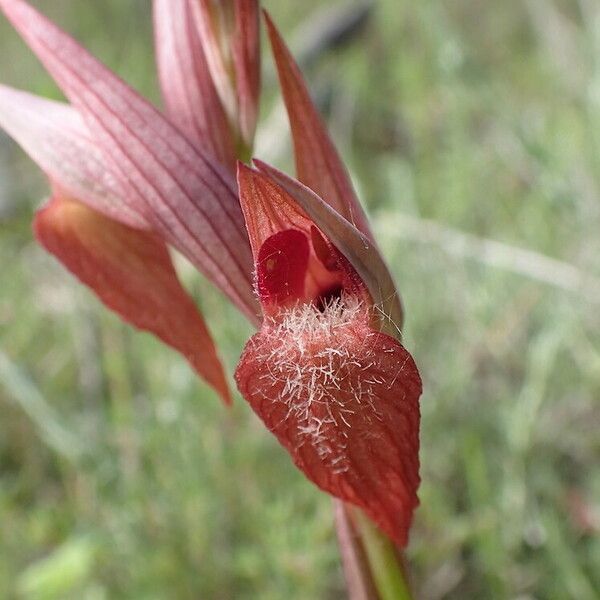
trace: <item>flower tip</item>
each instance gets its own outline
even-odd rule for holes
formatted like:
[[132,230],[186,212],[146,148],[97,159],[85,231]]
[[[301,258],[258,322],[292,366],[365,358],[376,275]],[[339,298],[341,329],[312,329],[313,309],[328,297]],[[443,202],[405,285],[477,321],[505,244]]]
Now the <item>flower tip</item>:
[[278,56],[287,52],[287,48],[281,34],[269,12],[263,8],[262,12],[273,54],[276,61]]
[[275,26],[272,18],[270,15],[269,11],[265,8],[261,8],[261,12],[266,24],[269,28],[270,29],[275,29]]
[[224,386],[221,388],[216,390],[218,394],[221,399],[223,404],[227,409],[231,409],[233,406],[233,401],[231,393],[228,385],[224,382]]
[[255,168],[260,171],[265,172],[269,167],[269,165],[260,159],[255,157],[252,158],[252,163]]
[[264,19],[270,41],[274,50],[276,49],[275,46],[283,46],[284,42],[280,32],[275,23],[274,20],[268,10],[262,7],[263,20]]

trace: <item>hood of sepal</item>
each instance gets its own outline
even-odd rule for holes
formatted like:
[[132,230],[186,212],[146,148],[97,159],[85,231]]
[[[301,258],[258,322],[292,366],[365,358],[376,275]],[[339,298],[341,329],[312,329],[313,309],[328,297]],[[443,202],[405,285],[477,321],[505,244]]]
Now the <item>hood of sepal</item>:
[[[400,296],[390,272],[377,246],[348,221],[305,185],[267,164],[255,159],[254,163],[258,171],[266,177],[285,197],[288,205],[293,207],[293,212],[300,214],[321,232],[323,241],[342,255],[349,263],[370,294],[372,309],[372,324],[376,329],[393,336],[399,338],[403,320],[403,310]],[[323,248],[323,243],[317,243],[316,248]]]
[[288,193],[265,174],[240,163],[238,167],[238,182],[241,203],[255,262],[255,286],[265,315],[271,316],[279,310],[297,304],[311,304],[321,308],[326,304],[338,299],[342,294],[361,297],[368,305],[370,297],[364,284],[345,256],[332,244]]

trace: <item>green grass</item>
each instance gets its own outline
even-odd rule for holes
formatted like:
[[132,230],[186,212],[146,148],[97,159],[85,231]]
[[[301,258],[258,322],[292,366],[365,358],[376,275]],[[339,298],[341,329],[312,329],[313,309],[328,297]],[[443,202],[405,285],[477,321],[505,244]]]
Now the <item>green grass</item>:
[[[590,1],[502,2],[379,0],[368,27],[343,48],[323,54],[307,73],[315,94],[322,102],[403,294],[407,315],[405,343],[415,356],[423,375],[421,501],[407,554],[420,599],[594,599],[600,586],[599,496],[600,296],[596,292],[600,269],[600,7]],[[47,191],[43,177],[13,144],[0,139],[0,598],[46,599],[83,598],[333,599],[344,595],[329,499],[304,480],[239,397],[228,412],[180,359],[152,338],[124,327],[33,242],[29,226],[33,209]],[[149,2],[45,0],[36,3],[148,96],[158,98],[152,68]],[[185,265],[182,274],[203,308],[231,372],[251,328]],[[56,97],[54,86],[4,22],[0,19],[0,81]],[[526,248],[571,265],[583,273],[580,288],[544,269],[543,256],[533,255],[526,275],[510,262],[515,248]],[[272,2],[265,2],[288,34],[321,3]],[[492,261],[481,249],[479,237],[503,242],[504,266]],[[268,76],[265,121],[276,92]],[[464,233],[478,236],[467,249],[455,245]],[[289,155],[268,157],[289,168]]]

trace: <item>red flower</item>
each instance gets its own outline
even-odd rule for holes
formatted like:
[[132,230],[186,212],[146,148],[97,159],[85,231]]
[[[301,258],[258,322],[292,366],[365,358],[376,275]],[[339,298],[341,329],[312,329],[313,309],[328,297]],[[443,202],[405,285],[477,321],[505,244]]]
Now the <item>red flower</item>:
[[76,43],[23,0],[0,0],[0,7],[57,82],[71,104],[55,103],[0,85],[0,125],[16,139],[49,176],[53,197],[35,216],[35,231],[39,241],[126,321],[153,333],[186,356],[195,369],[229,402],[225,376],[204,321],[178,280],[168,252],[169,245],[183,254],[261,329],[247,344],[235,375],[240,391],[310,480],[332,495],[360,507],[396,542],[404,545],[417,498],[420,377],[411,357],[398,340],[403,313],[395,285],[375,243],[346,171],[309,96],[299,70],[268,17],[269,33],[292,129],[299,182],[256,160],[254,168],[238,166],[239,199],[234,178],[235,159],[248,156],[256,121],[258,90],[258,0],[232,0],[215,4],[207,0],[154,0],[154,12],[159,71],[167,115],[163,115]]
[[[381,319],[368,288],[348,260],[301,209],[293,196],[265,173],[240,165],[238,172],[240,195],[256,266],[256,287],[265,316],[260,331],[248,341],[235,375],[240,392],[291,455],[296,465],[320,488],[341,499],[361,507],[396,543],[405,544],[417,498],[420,377],[412,357],[395,338],[378,330]],[[347,249],[360,243],[376,252],[356,230],[349,229],[341,247]],[[325,204],[312,194],[311,203],[325,211]],[[268,173],[274,172],[259,164]]]
[[258,171],[238,166],[238,187],[255,263],[255,284],[265,318],[259,332],[248,342],[236,372],[237,387],[307,477],[328,493],[362,508],[396,543],[406,544],[419,484],[419,397],[423,386],[413,359],[397,339],[403,313],[392,278],[373,241],[368,222],[341,161],[312,102],[301,75],[283,41],[267,15],[267,24],[292,129],[298,176],[308,188],[256,160]]

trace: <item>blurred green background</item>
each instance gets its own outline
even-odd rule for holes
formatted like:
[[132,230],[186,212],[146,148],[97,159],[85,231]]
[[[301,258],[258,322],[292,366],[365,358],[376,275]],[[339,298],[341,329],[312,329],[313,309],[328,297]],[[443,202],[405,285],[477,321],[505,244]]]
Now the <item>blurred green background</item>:
[[[600,4],[595,0],[376,0],[367,20],[339,40],[337,33],[359,13],[351,2],[303,1],[264,0],[299,56],[374,222],[374,226],[403,294],[407,313],[405,342],[420,366],[425,385],[422,401],[422,488],[408,555],[418,599],[591,599],[600,597],[599,429],[600,365]],[[229,412],[176,355],[149,336],[127,328],[35,244],[30,230],[31,214],[48,190],[44,178],[14,143],[0,135],[0,599],[333,599],[344,597],[329,498],[308,484],[238,396]],[[148,0],[41,0],[34,2],[151,99],[157,100]],[[205,312],[231,371],[251,328],[185,264],[181,274]],[[0,81],[48,96],[60,97],[52,82],[0,17]],[[287,125],[278,102],[270,57],[265,53],[263,132],[256,153],[290,170]]]

